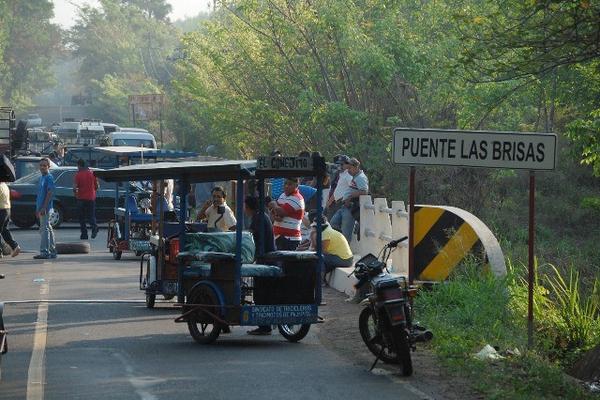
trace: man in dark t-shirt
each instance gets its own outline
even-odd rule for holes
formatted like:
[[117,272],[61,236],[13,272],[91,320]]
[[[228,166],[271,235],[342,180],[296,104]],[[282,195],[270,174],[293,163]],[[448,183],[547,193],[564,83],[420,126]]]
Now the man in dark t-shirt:
[[[249,228],[253,235],[256,249],[256,254],[262,254],[275,251],[275,242],[274,240],[272,224],[267,214],[258,212],[258,201],[257,197],[247,196],[244,201],[245,207],[245,215],[252,219]],[[262,238],[265,242],[261,242],[261,226],[262,228]]]
[[[258,207],[258,201],[257,197],[247,196],[244,201],[245,207],[244,211],[246,216],[251,218],[250,230],[252,233],[254,238],[257,256],[270,252],[275,251],[275,243],[272,224],[268,215],[264,212],[259,212]],[[271,326],[265,325],[249,331],[247,333],[251,335],[271,335]]]

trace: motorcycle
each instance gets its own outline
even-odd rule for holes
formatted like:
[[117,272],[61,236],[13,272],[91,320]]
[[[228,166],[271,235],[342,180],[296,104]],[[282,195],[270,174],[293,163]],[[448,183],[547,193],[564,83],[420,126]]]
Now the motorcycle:
[[[7,339],[6,340],[7,333],[5,330],[2,316],[3,312],[4,304],[0,302],[0,365],[1,363],[1,359],[3,354],[6,354],[8,350]],[[4,279],[4,275],[0,274],[0,279]],[[0,366],[0,381],[1,379],[1,364]]]
[[359,328],[361,336],[368,349],[377,357],[370,369],[371,371],[380,359],[387,363],[401,364],[403,376],[411,376],[413,372],[411,351],[416,349],[415,343],[431,340],[433,336],[431,331],[412,323],[412,314],[411,299],[415,296],[417,291],[415,287],[409,287],[406,278],[392,276],[387,269],[387,262],[393,250],[409,237],[405,237],[392,241],[382,248],[378,255],[369,254],[360,259],[355,265],[354,270],[350,275],[355,275],[358,281],[354,286],[358,292],[366,283],[370,283],[370,292],[360,304],[364,307],[359,315]]

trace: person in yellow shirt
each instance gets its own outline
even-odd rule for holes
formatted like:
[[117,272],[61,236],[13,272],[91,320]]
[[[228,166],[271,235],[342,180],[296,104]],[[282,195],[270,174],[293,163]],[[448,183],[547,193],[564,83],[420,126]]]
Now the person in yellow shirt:
[[0,233],[5,242],[9,245],[12,250],[11,254],[13,258],[20,253],[20,247],[16,241],[13,238],[8,228],[10,217],[10,211],[11,207],[10,198],[10,192],[9,188],[5,182],[0,182]]
[[[332,228],[327,221],[326,217],[323,215],[322,232],[322,246],[324,265],[325,269],[324,272],[326,274],[339,267],[351,267],[353,264],[353,255],[347,240],[342,233]],[[316,249],[317,223],[313,220],[311,224],[310,244],[306,243],[301,249],[299,246],[298,250],[307,249],[312,250]]]

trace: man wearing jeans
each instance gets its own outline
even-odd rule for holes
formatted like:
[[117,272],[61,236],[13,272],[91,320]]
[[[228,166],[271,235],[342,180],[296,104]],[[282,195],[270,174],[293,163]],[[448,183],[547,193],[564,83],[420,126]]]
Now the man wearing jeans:
[[39,164],[39,168],[41,175],[38,185],[38,191],[36,199],[36,210],[35,214],[39,221],[41,239],[40,248],[40,253],[32,258],[37,259],[49,259],[56,258],[56,250],[55,246],[54,233],[49,221],[48,215],[53,208],[53,198],[55,189],[55,185],[53,177],[49,172],[50,165],[48,158],[42,158]]
[[92,239],[96,238],[98,231],[98,227],[96,221],[95,211],[96,193],[98,186],[98,182],[93,172],[88,167],[87,169],[84,159],[79,159],[77,163],[78,165],[78,171],[74,179],[74,185],[73,190],[76,196],[79,215],[80,229],[81,231],[80,240],[88,240],[86,220],[89,222],[92,230],[91,235]]
[[331,220],[331,226],[335,229],[341,232],[349,243],[351,242],[354,226],[356,221],[351,210],[358,204],[359,196],[368,194],[369,186],[368,179],[360,167],[360,162],[355,158],[350,158],[347,163],[347,170],[352,178],[348,187],[344,193],[342,199],[343,203],[341,208],[334,214]]

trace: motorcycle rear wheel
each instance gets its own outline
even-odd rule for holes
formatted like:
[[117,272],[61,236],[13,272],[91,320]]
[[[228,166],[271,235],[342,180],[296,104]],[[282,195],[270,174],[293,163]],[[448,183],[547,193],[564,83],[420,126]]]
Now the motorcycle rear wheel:
[[402,367],[402,372],[403,376],[412,376],[413,370],[411,355],[411,349],[409,340],[408,333],[402,326],[397,326],[392,328],[392,335],[395,345],[397,352],[397,360],[401,363]]
[[365,307],[361,312],[359,318],[359,330],[362,338],[368,349],[376,356],[386,363],[395,364],[400,362],[396,349],[397,348],[393,341],[392,335],[385,335],[380,330],[377,319],[371,307]]

